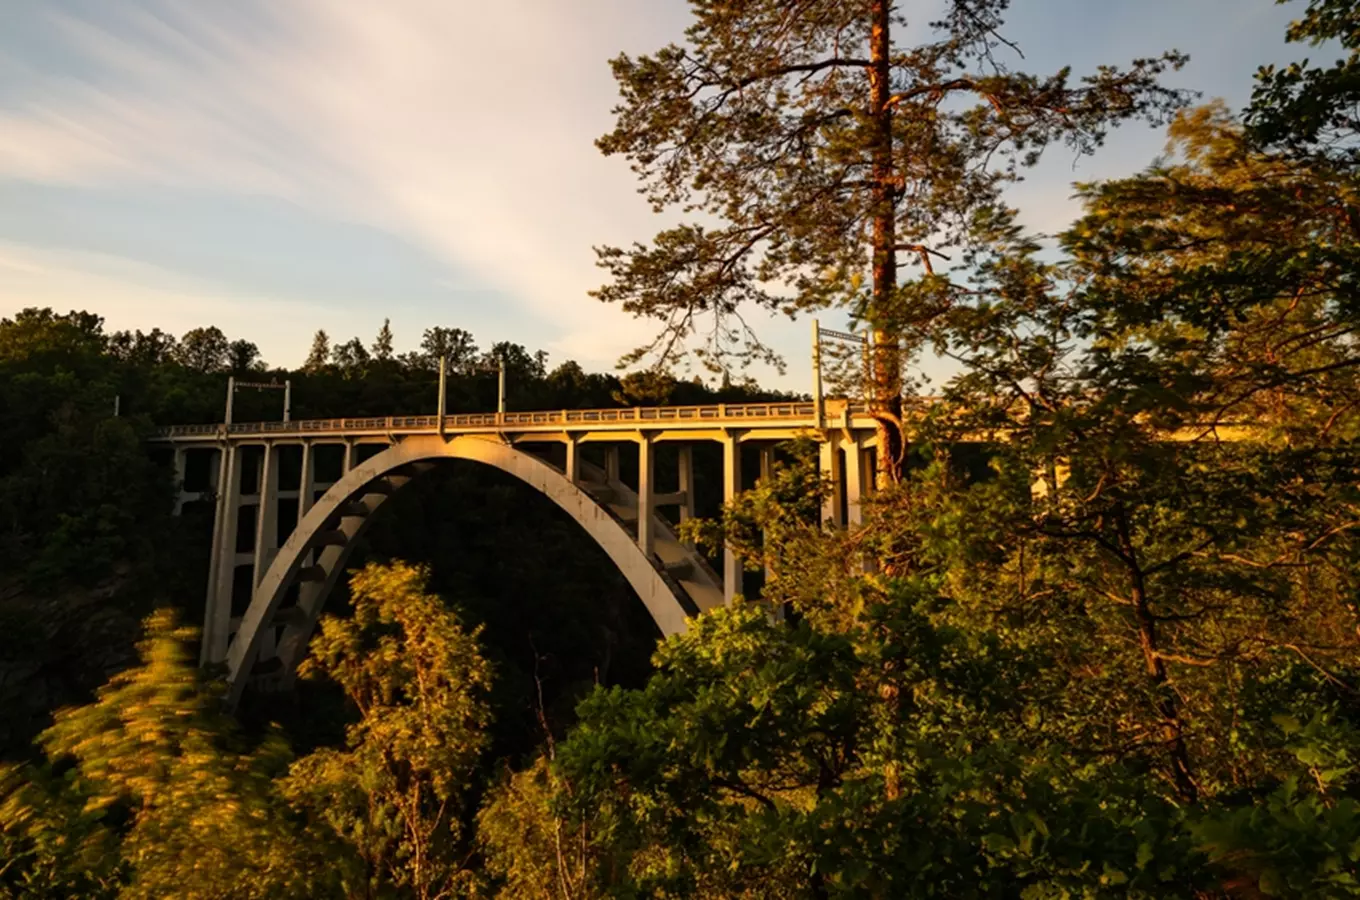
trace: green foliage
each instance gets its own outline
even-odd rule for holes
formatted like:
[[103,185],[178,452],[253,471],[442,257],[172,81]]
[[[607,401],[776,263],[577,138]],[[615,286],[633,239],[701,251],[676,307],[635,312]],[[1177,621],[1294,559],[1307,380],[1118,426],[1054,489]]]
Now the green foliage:
[[609,896],[1082,896],[1180,896],[1201,877],[1175,808],[1160,802],[1116,761],[1084,762],[1071,758],[1051,735],[1026,725],[1036,714],[1024,697],[1044,676],[1044,662],[989,638],[934,626],[922,613],[908,611],[928,596],[899,586],[897,594],[879,596],[863,627],[847,634],[773,621],[757,607],[741,606],[709,614],[659,648],[654,676],[642,692],[600,691],[581,706],[581,724],[556,753],[561,782],[572,787],[557,798],[589,828],[601,858],[616,857]]
[[233,349],[232,344],[221,330],[215,326],[203,328],[195,328],[183,335],[178,344],[176,352],[176,361],[188,369],[202,373],[212,373],[224,371],[231,367],[234,361],[233,357],[240,354],[244,348]]
[[1355,727],[1326,714],[1315,714],[1305,725],[1291,715],[1275,715],[1275,723],[1285,736],[1301,770],[1287,775],[1279,785],[1249,803],[1207,811],[1192,827],[1193,834],[1217,865],[1244,873],[1267,896],[1290,897],[1360,897],[1360,800],[1353,794],[1360,743]]
[[[1355,302],[1360,194],[1353,163],[1355,3],[1313,0],[1290,38],[1339,42],[1352,56],[1331,69],[1263,70],[1245,126],[1219,105],[1177,114],[1167,156],[1137,176],[1078,187],[1084,213],[1047,253],[1000,201],[1002,189],[1055,140],[1089,150],[1114,123],[1171,112],[1184,98],[1155,83],[1175,54],[1081,82],[1011,73],[996,61],[1004,0],[953,1],[913,48],[889,3],[696,3],[688,43],[614,65],[625,98],[602,149],[631,158],[654,205],[690,204],[718,224],[666,230],[650,246],[600,251],[614,279],[599,295],[663,322],[662,359],[716,315],[708,361],[763,352],[739,318],[749,304],[790,312],[835,305],[869,322],[898,350],[926,342],[959,365],[934,405],[900,410],[893,350],[874,360],[878,415],[914,440],[895,457],[902,477],[867,500],[863,524],[833,531],[819,522],[827,490],[810,443],[786,446],[769,477],[684,533],[766,572],[759,600],[708,613],[657,647],[649,681],[633,658],[650,637],[619,581],[589,577],[604,561],[572,544],[547,513],[497,480],[450,473],[392,504],[400,520],[369,533],[375,559],[407,544],[450,566],[372,565],[350,580],[351,616],[325,620],[303,672],[342,697],[349,715],[296,761],[274,729],[245,741],[193,667],[186,631],[157,613],[137,664],[42,734],[42,764],[0,769],[0,896],[59,896],[934,897],[1339,897],[1360,895],[1360,626],[1360,454],[1360,309]],[[0,327],[0,453],[0,560],[30,580],[95,579],[129,560],[157,570],[133,526],[164,519],[168,483],[138,450],[147,419],[111,419],[111,398],[161,422],[214,418],[225,373],[257,367],[255,346],[217,331],[106,335],[98,316],[27,309]],[[504,342],[483,351],[463,329],[429,328],[419,351],[395,358],[387,322],[372,349],[318,333],[298,386],[298,415],[382,414],[433,406],[434,371],[447,362],[451,408],[491,409],[502,364],[516,405],[539,407],[733,399],[753,392],[727,380],[719,392],[657,372],[607,378]],[[6,604],[3,652],[23,656],[40,620],[41,605]],[[529,529],[549,563],[497,565],[492,541]],[[914,253],[922,272],[910,279],[896,252]],[[946,275],[933,266],[947,249],[961,265]],[[547,745],[520,769],[531,733]],[[453,614],[431,586],[468,602]]]
[[581,822],[573,821],[564,806],[570,804],[571,785],[542,757],[520,772],[508,772],[488,794],[477,817],[477,833],[487,872],[496,888],[488,894],[502,900],[586,900],[609,895],[605,880],[613,865],[603,860],[599,841],[593,837],[597,816],[587,814]]
[[1307,59],[1279,68],[1264,65],[1258,73],[1248,120],[1253,138],[1267,146],[1279,146],[1291,152],[1316,154],[1352,168],[1360,159],[1360,147],[1355,143],[1360,127],[1357,105],[1360,101],[1360,5],[1354,0],[1310,0],[1302,19],[1291,24],[1286,37],[1291,42],[1305,42],[1317,47],[1335,42],[1344,54],[1328,67],[1313,66]]
[[298,829],[281,800],[271,791],[272,779],[287,763],[287,747],[275,736],[253,749],[244,747],[221,711],[220,692],[203,683],[188,646],[196,635],[176,624],[173,614],[161,611],[148,620],[140,665],[114,677],[91,705],[62,712],[40,741],[53,769],[28,776],[13,770],[7,773],[0,825],[12,871],[3,873],[0,888],[17,897],[53,896],[70,889],[85,896],[152,897],[309,897],[333,879],[335,870],[307,857],[321,848]]
[[405,564],[367,567],[351,577],[352,619],[325,618],[301,674],[333,679],[358,711],[360,719],[346,729],[345,748],[322,748],[294,763],[282,788],[289,798],[340,839],[364,865],[365,891],[399,888],[418,898],[444,897],[467,878],[458,806],[486,743],[489,712],[486,700],[492,673],[480,653],[477,631],[466,631],[438,597],[424,592],[428,572]]
[[[685,40],[639,58],[621,55],[611,62],[621,96],[614,129],[596,142],[603,153],[628,158],[653,208],[701,213],[715,225],[681,224],[659,233],[650,245],[597,248],[611,281],[594,295],[659,323],[658,339],[627,357],[653,355],[666,364],[698,336],[697,356],[713,370],[726,369],[728,359],[778,361],[742,317],[749,306],[787,313],[831,307],[843,309],[879,331],[875,394],[892,409],[901,387],[901,349],[917,340],[908,330],[933,317],[938,304],[921,292],[948,282],[935,274],[935,261],[993,246],[990,233],[974,225],[1005,209],[1001,192],[1052,143],[1065,142],[1084,153],[1099,145],[1110,127],[1139,118],[1161,119],[1185,100],[1183,94],[1158,86],[1158,76],[1185,61],[1179,53],[1134,61],[1126,71],[1109,65],[1075,83],[1068,68],[1046,77],[1010,71],[998,57],[1007,0],[958,0],[946,4],[937,22],[910,22],[889,1],[849,4],[824,0],[792,6],[777,0],[743,0],[733,3],[694,2]],[[910,28],[919,44],[904,42]]]

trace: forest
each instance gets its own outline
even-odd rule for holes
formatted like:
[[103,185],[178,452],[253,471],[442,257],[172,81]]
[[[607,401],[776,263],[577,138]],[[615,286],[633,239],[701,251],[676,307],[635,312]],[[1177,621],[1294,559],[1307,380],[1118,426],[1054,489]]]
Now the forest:
[[[98,313],[25,308],[0,326],[0,897],[387,898],[1225,898],[1360,897],[1360,1],[1306,0],[1286,39],[1336,63],[1260,67],[1244,110],[1163,86],[1186,59],[1175,51],[1082,76],[1012,71],[1003,0],[950,0],[929,29],[907,31],[913,4],[695,0],[684,42],[611,62],[622,98],[599,150],[631,162],[649,203],[699,217],[627,248],[600,247],[601,300],[656,323],[656,340],[627,357],[632,375],[598,375],[509,343],[483,349],[461,328],[430,327],[417,350],[397,355],[391,328],[340,343],[319,331],[301,370],[269,368],[252,342],[206,326],[181,335],[107,330]],[[441,360],[450,370],[449,411],[494,409],[494,365],[505,364],[513,409],[734,401],[779,396],[742,377],[742,364],[776,358],[744,316],[755,309],[801,316],[840,310],[873,336],[872,352],[837,387],[866,402],[879,427],[876,482],[860,525],[827,528],[819,515],[828,486],[806,441],[784,446],[771,476],[684,528],[701,547],[736,549],[761,589],[663,640],[609,560],[552,504],[509,479],[454,465],[393,498],[312,640],[293,694],[255,696],[229,714],[219,673],[197,668],[209,522],[201,511],[173,518],[173,471],[144,442],[157,425],[220,421],[227,375],[292,381],[294,417],[430,412]],[[1135,123],[1166,129],[1167,152],[1130,177],[1075,185],[1080,215],[1057,235],[1032,233],[1007,190],[1047,153],[1085,154]],[[237,420],[276,418],[277,396],[245,394]],[[709,379],[668,375],[686,353],[708,368]],[[926,385],[924,359],[948,361],[948,378]]]

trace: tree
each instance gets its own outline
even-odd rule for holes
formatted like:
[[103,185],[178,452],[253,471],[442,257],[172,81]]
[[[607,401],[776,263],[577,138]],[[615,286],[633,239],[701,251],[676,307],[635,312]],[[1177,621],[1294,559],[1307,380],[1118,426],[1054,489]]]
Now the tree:
[[422,337],[419,362],[422,366],[436,370],[441,359],[445,360],[450,372],[460,372],[467,371],[476,364],[478,357],[478,349],[472,335],[460,328],[448,328],[436,326],[426,329]]
[[355,337],[345,343],[336,345],[331,351],[331,363],[338,369],[347,376],[361,375],[370,360],[369,354],[359,338]]
[[[1206,880],[1174,806],[1155,799],[1117,758],[1083,765],[1068,756],[1058,733],[1040,726],[1024,695],[1054,677],[1046,661],[997,635],[934,627],[928,620],[929,595],[899,584],[886,593],[864,589],[865,615],[851,631],[777,622],[753,604],[714,610],[657,649],[655,673],[642,691],[598,690],[581,706],[581,723],[558,749],[552,769],[559,789],[551,809],[566,811],[566,834],[584,836],[594,881],[610,896],[680,896],[814,898],[837,896],[929,897],[1086,896],[1117,896],[1182,897]],[[509,861],[528,871],[534,858],[551,874],[554,844],[539,837],[540,856],[524,843]],[[552,835],[550,816],[539,833]]]
[[614,130],[597,141],[602,152],[630,159],[655,210],[678,205],[721,223],[716,227],[686,223],[659,233],[650,246],[598,248],[599,260],[612,279],[594,295],[662,323],[660,336],[630,359],[653,353],[664,366],[709,317],[713,323],[699,355],[712,366],[726,368],[726,357],[775,359],[744,322],[742,308],[750,306],[789,313],[831,307],[844,309],[872,329],[876,348],[869,397],[880,427],[880,479],[896,481],[904,458],[901,424],[904,361],[919,346],[919,329],[963,294],[935,267],[956,252],[962,265],[995,240],[991,225],[1003,207],[1001,192],[1048,144],[1064,140],[1080,153],[1095,148],[1110,126],[1142,116],[1158,121],[1183,102],[1183,94],[1157,86],[1158,75],[1185,62],[1179,53],[1135,61],[1126,72],[1107,66],[1073,86],[1066,68],[1046,78],[1011,72],[996,56],[1007,43],[998,33],[1008,0],[952,0],[920,46],[902,45],[909,23],[890,0],[848,4],[827,0],[791,5],[774,0],[741,0],[735,3],[696,4],[687,42],[635,60],[622,54],[612,64],[623,98]]
[[393,336],[390,326],[390,319],[386,318],[371,348],[373,358],[380,362],[389,362],[394,356],[393,344]]
[[439,597],[424,592],[429,571],[398,562],[388,566],[372,564],[351,576],[352,619],[325,618],[300,671],[304,676],[331,678],[358,711],[359,720],[347,727],[344,749],[323,748],[295,762],[283,788],[291,799],[348,845],[365,867],[366,891],[377,892],[394,886],[422,899],[446,896],[466,876],[459,809],[461,795],[486,744],[489,713],[486,697],[492,674],[478,647],[478,632],[465,630]]
[[260,357],[259,347],[254,343],[244,339],[239,339],[231,342],[228,348],[227,368],[234,374],[243,375],[253,371],[260,371],[267,367]]
[[[1070,261],[1056,266],[1038,260],[1038,247],[1013,229],[1013,248],[984,262],[976,282],[979,300],[954,307],[936,338],[966,369],[944,389],[943,412],[926,427],[927,465],[914,475],[917,505],[896,504],[889,530],[917,534],[917,565],[945,577],[956,621],[1021,622],[1034,645],[1063,648],[1074,694],[1065,703],[1102,711],[1103,724],[1073,740],[1091,751],[1143,755],[1178,803],[1218,803],[1245,781],[1276,778],[1284,763],[1264,718],[1246,726],[1242,698],[1305,664],[1334,679],[1360,665],[1360,646],[1344,621],[1355,587],[1357,477],[1352,443],[1360,427],[1356,310],[1348,287],[1360,265],[1350,219],[1356,185],[1330,168],[1255,151],[1220,107],[1180,115],[1171,129],[1174,156],[1137,177],[1081,187],[1087,213],[1062,237]],[[969,477],[947,458],[962,442],[1004,434],[987,449],[987,469]]]
[[1347,54],[1325,69],[1303,60],[1278,69],[1270,64],[1260,69],[1247,118],[1251,137],[1262,146],[1279,147],[1293,153],[1316,154],[1340,165],[1353,167],[1360,162],[1360,146],[1355,141],[1360,132],[1360,5],[1354,0],[1310,0],[1303,18],[1290,25],[1286,37],[1289,42],[1307,42],[1316,47],[1335,40]]
[[477,817],[477,836],[488,874],[499,884],[494,896],[503,900],[584,900],[609,896],[607,874],[616,860],[604,860],[602,846],[594,832],[593,816],[577,823],[566,809],[572,789],[546,757],[541,757],[524,771],[510,773],[490,791]]
[[150,333],[121,331],[115,333],[109,337],[109,352],[124,362],[137,366],[152,367],[162,365],[175,359],[178,349],[178,341],[173,335],[163,332],[158,328],[153,328]]
[[324,371],[331,359],[330,339],[325,330],[318,330],[314,336],[311,348],[303,366],[303,371],[314,374]]
[[223,371],[229,366],[230,344],[224,333],[214,325],[204,328],[196,328],[186,332],[180,340],[177,353],[177,362],[189,369],[202,373],[214,373]]
[[60,366],[87,378],[97,368],[107,340],[103,330],[103,318],[92,313],[72,311],[66,314],[58,314],[49,308],[26,308],[11,318],[0,319],[0,365],[13,366],[21,365],[29,369],[50,371]]
[[[161,612],[149,618],[139,666],[114,677],[90,705],[62,712],[41,740],[50,762],[73,767],[67,779],[10,777],[10,794],[0,806],[0,832],[28,865],[57,872],[64,883],[106,888],[116,884],[118,897],[309,897],[335,880],[336,868],[308,858],[317,840],[298,831],[272,788],[272,775],[287,762],[287,747],[274,735],[255,751],[242,749],[223,711],[220,692],[204,684],[191,656],[195,632],[178,626],[173,613]],[[76,812],[65,821],[53,822],[52,811]]]

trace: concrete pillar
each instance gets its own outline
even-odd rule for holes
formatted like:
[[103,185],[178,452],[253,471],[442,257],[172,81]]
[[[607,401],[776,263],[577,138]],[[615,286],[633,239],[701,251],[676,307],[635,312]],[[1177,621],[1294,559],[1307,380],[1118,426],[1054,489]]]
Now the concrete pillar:
[[644,554],[650,558],[654,548],[654,532],[653,517],[655,512],[654,457],[652,438],[649,433],[642,433],[638,441],[639,460],[638,489],[638,522],[637,529],[638,543]]
[[[740,447],[735,434],[730,433],[723,439],[723,498],[724,504],[730,503],[741,488],[741,466]],[[729,544],[724,546],[723,561],[723,586],[725,602],[730,604],[738,593],[742,593],[742,563]]]
[[225,661],[230,635],[232,596],[236,566],[236,548],[238,521],[241,496],[241,450],[229,445],[223,452],[222,474],[218,494],[218,511],[214,536],[213,567],[214,583],[210,587],[205,613],[202,647],[202,662],[207,664]]
[[278,482],[279,478],[278,449],[274,444],[266,444],[262,456],[256,526],[256,540],[254,554],[254,584],[259,585],[278,548]]
[[[279,448],[273,444],[265,444],[261,467],[256,526],[256,541],[254,553],[254,585],[259,585],[278,551],[278,518]],[[273,658],[276,652],[276,630],[268,627],[262,633],[258,659],[265,660]]]
[[356,446],[353,440],[346,440],[344,443],[344,452],[342,468],[342,476],[349,473],[353,468],[356,454],[355,453]]
[[607,482],[614,482],[619,480],[619,474],[620,470],[619,461],[619,450],[617,445],[610,444],[605,448],[605,470]]
[[566,453],[565,472],[568,480],[574,484],[579,483],[579,472],[580,450],[578,441],[575,435],[570,433],[566,435],[565,448]]
[[[759,455],[760,477],[761,484],[766,484],[773,478],[774,458],[774,446],[764,442],[760,447]],[[768,546],[768,531],[762,531],[762,547]],[[765,569],[765,576],[768,582],[770,575],[770,568],[767,562]]]
[[694,479],[693,474],[693,457],[692,446],[684,445],[679,448],[678,459],[678,491],[683,493],[685,497],[679,509],[679,521],[683,522],[695,517]]
[[298,520],[299,525],[312,506],[314,501],[315,485],[313,447],[311,441],[305,441],[302,445],[302,450],[299,485]]
[[854,527],[863,523],[861,501],[864,490],[864,482],[863,455],[861,449],[855,441],[847,440],[844,445],[845,453],[844,487],[846,499],[846,515],[848,524]]
[[823,502],[822,515],[823,526],[837,527],[841,525],[840,506],[842,487],[842,470],[838,439],[829,436],[821,441],[819,447],[820,469],[823,476],[832,480],[832,488]]
[[173,509],[173,515],[177,516],[181,514],[183,506],[187,498],[184,486],[187,469],[187,450],[182,447],[175,447],[173,454],[173,458],[176,498]]
[[209,489],[215,497],[213,528],[210,547],[209,570],[205,594],[205,608],[203,634],[201,639],[200,666],[209,660],[209,648],[208,637],[221,558],[220,549],[225,499],[220,488],[226,479],[226,470],[228,463],[229,445],[223,443],[218,451],[218,465],[209,469]]

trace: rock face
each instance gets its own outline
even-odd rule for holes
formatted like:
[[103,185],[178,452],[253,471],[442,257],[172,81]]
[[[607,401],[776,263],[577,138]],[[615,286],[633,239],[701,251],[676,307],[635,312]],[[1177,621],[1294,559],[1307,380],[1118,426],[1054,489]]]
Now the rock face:
[[0,759],[17,759],[30,755],[32,739],[51,722],[52,712],[61,707],[84,702],[114,673],[133,664],[143,610],[130,594],[126,573],[119,573],[94,586],[69,585],[41,593],[12,582],[0,582],[0,711]]

